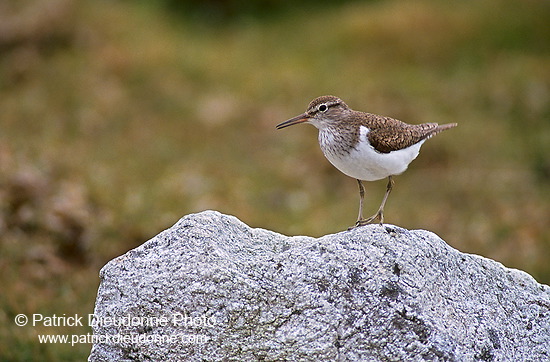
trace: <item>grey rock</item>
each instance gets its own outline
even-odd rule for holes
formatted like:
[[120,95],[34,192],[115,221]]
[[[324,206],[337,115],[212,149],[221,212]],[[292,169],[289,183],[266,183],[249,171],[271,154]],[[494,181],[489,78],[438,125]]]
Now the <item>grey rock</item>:
[[189,360],[266,361],[299,360],[326,361],[550,361],[550,288],[537,282],[525,272],[507,268],[495,261],[457,251],[431,232],[419,230],[411,231],[391,225],[371,225],[318,238],[301,236],[289,237],[267,230],[250,228],[234,217],[211,211],[185,216],[173,226],[142,245],[109,262],[100,272],[101,281],[96,302],[93,324],[94,342],[89,361],[185,361]]

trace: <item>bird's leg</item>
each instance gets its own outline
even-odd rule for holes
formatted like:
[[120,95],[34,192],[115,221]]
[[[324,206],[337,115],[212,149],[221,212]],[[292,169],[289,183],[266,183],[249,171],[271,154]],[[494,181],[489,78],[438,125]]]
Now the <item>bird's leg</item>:
[[356,224],[357,225],[363,218],[363,212],[364,192],[364,188],[361,180],[357,179],[358,184],[359,188],[360,201],[359,205],[359,209],[358,218]]
[[382,202],[377,212],[372,216],[367,219],[366,222],[369,223],[377,219],[378,217],[380,220],[380,225],[382,225],[384,220],[383,213],[386,202],[391,191],[393,187],[394,183],[392,176],[389,176],[388,179],[387,189],[382,201]]
[[366,225],[365,220],[363,217],[363,213],[364,195],[365,194],[363,185],[361,180],[357,179],[359,190],[360,199],[359,208],[358,218],[354,226],[348,228],[348,230],[351,230],[356,227]]
[[[383,213],[385,205],[386,202],[391,191],[393,187],[394,183],[392,176],[389,176],[388,179],[387,189],[382,201],[382,202],[378,210],[375,214],[370,217],[366,219],[361,218],[356,222],[355,226],[363,226],[372,222],[377,219],[381,220],[380,221],[380,225],[382,225],[384,220]],[[360,205],[362,206],[362,198],[361,201]]]
[[385,205],[385,204],[392,189],[394,185],[394,182],[392,177],[391,174],[388,178],[388,180],[387,189],[379,209],[375,215],[379,215],[380,217],[380,223],[382,226],[383,222],[383,213]]

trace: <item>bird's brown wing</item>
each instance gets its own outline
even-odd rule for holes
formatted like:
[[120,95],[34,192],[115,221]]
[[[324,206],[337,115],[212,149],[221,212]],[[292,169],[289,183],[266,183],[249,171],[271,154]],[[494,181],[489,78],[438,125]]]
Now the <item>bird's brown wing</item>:
[[367,136],[370,143],[378,152],[387,153],[406,148],[432,136],[440,131],[437,123],[428,123],[416,125],[410,125],[400,121],[386,117],[383,117],[385,122],[382,124],[374,124]]

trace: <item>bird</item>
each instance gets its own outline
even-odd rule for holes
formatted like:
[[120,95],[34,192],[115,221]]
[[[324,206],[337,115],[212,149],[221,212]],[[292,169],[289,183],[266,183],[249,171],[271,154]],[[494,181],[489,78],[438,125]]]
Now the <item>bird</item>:
[[[436,123],[409,124],[393,118],[354,110],[338,97],[330,95],[325,95],[312,100],[304,113],[280,123],[275,128],[280,129],[302,123],[308,123],[314,126],[319,130],[318,139],[323,154],[333,166],[346,175],[356,179],[359,187],[359,211],[357,221],[350,229],[372,223],[378,220],[381,226],[384,221],[384,207],[395,183],[393,177],[403,173],[418,155],[421,147],[426,140],[443,131],[457,126],[457,123],[449,123],[440,125]],[[363,181],[374,181],[379,180],[388,178],[386,191],[377,212],[368,218],[363,217],[364,190]]]

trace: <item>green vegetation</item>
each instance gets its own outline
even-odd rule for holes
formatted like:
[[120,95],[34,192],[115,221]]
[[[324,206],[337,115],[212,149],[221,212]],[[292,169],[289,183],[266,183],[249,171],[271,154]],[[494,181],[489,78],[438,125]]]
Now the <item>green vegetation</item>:
[[[181,216],[210,208],[234,215],[250,225],[286,233],[317,236],[344,230],[354,222],[358,205],[356,182],[335,170],[321,155],[313,126],[299,126],[276,132],[275,124],[302,112],[313,97],[331,93],[344,99],[352,108],[392,116],[407,122],[457,122],[460,126],[431,139],[404,175],[396,177],[396,185],[386,207],[386,221],[408,228],[432,230],[461,251],[481,254],[533,274],[540,282],[550,283],[550,49],[550,7],[546,1],[466,1],[449,3],[436,0],[353,2],[340,6],[307,6],[279,10],[275,16],[253,17],[254,11],[233,21],[214,22],[172,13],[157,2],[58,1],[9,1],[0,6],[0,269],[3,289],[0,298],[0,360],[85,360],[91,345],[38,344],[37,334],[87,334],[91,328],[16,327],[13,320],[17,314],[92,314],[100,266],[174,224]],[[386,182],[366,183],[366,214],[378,208]]]

